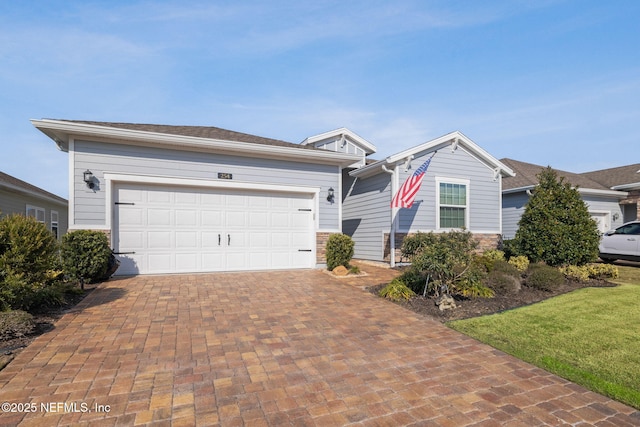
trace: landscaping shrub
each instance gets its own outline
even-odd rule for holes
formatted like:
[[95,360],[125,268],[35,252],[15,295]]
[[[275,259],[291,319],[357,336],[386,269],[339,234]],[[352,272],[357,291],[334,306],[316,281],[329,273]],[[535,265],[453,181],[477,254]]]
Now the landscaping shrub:
[[0,340],[7,340],[28,335],[34,332],[36,325],[32,315],[22,310],[11,310],[13,311],[0,312]]
[[416,294],[411,290],[411,289],[407,287],[405,283],[399,278],[395,278],[379,292],[379,296],[395,301],[407,300]]
[[513,257],[519,256],[518,249],[515,239],[512,239],[508,240],[504,240],[502,243],[501,247],[504,253],[505,257],[505,258],[510,259]]
[[616,266],[605,264],[588,264],[583,266],[576,266],[572,265],[560,268],[560,271],[568,278],[580,281],[586,281],[590,279],[595,279],[618,278],[618,270]]
[[505,261],[505,255],[502,250],[492,249],[493,250],[488,250],[483,253],[480,258],[487,269],[488,272],[492,271],[494,264],[498,261]]
[[75,230],[64,235],[62,240],[61,255],[62,263],[66,273],[71,279],[77,281],[82,285],[101,280],[104,276],[108,266],[111,253],[107,237],[103,232],[88,230]]
[[582,265],[595,260],[598,255],[598,248],[600,237],[598,229],[577,189],[573,187],[562,176],[559,180],[555,171],[549,167],[537,175],[539,182],[527,204],[524,212],[519,222],[519,227],[516,233],[515,240],[517,255],[526,255],[533,263],[542,261],[551,266],[572,265]]
[[431,246],[438,242],[438,236],[433,233],[418,232],[404,238],[401,249],[402,258],[403,257],[411,259],[420,252],[423,248]]
[[27,310],[33,306],[36,295],[57,280],[57,276],[51,272],[57,268],[58,244],[53,234],[47,229],[46,225],[39,222],[34,218],[20,215],[9,215],[0,219],[0,308],[6,310],[10,308]]
[[462,231],[452,231],[447,233],[419,233],[410,237],[407,245],[403,244],[403,253],[411,254],[411,268],[412,272],[408,274],[414,287],[413,283],[425,282],[428,276],[429,280],[427,292],[435,295],[444,286],[451,294],[471,297],[480,296],[487,296],[493,292],[482,285],[483,269],[475,259],[474,251],[477,247],[477,243],[470,232]]
[[513,275],[497,270],[493,270],[488,276],[486,281],[489,287],[495,291],[496,293],[501,295],[515,293],[521,290],[521,281],[519,277],[514,277]]
[[413,268],[409,268],[398,278],[403,282],[413,291],[418,294],[422,294],[426,283],[426,274],[417,270]]
[[350,267],[349,263],[354,255],[354,242],[350,236],[343,234],[331,234],[328,239],[326,246],[326,251],[327,267],[329,271],[341,265],[348,269]]
[[510,258],[509,257],[508,263],[516,268],[519,272],[523,273],[524,272],[528,269],[530,263],[529,259],[525,256],[520,255],[522,256],[514,256]]
[[502,260],[500,261],[496,261],[493,266],[492,272],[496,272],[510,276],[515,278],[520,279],[522,275],[520,271],[514,266],[506,261]]
[[563,274],[556,268],[540,263],[531,264],[527,272],[526,285],[533,288],[545,291],[552,291],[558,289],[563,284],[565,279]]

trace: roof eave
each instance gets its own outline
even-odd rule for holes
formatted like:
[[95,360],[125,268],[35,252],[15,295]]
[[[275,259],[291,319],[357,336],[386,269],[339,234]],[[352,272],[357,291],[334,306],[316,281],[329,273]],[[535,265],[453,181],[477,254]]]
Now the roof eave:
[[618,185],[611,187],[612,190],[622,190],[622,191],[626,190],[630,190],[639,189],[640,187],[640,182],[635,182],[637,183],[633,183]]
[[30,120],[34,126],[55,141],[59,148],[66,152],[70,138],[87,137],[106,139],[113,143],[129,144],[150,145],[209,152],[214,151],[249,156],[259,155],[272,158],[292,159],[309,163],[335,164],[343,167],[360,160],[360,156],[321,150],[298,149],[291,147],[285,147],[244,142],[230,141],[218,139],[196,137],[127,129],[106,127],[88,124],[45,119],[39,120]]
[[515,172],[510,168],[498,160],[476,144],[459,131],[455,131],[422,144],[390,156],[385,159],[350,172],[350,175],[356,177],[363,177],[371,176],[381,171],[383,165],[394,167],[399,164],[405,162],[409,158],[420,152],[425,152],[432,151],[450,143],[457,141],[466,147],[481,159],[498,170],[502,176],[515,177]]
[[25,188],[13,185],[6,183],[0,183],[0,188],[5,188],[5,189],[21,193],[26,195],[32,197],[44,200],[62,206],[68,206],[68,201],[62,198],[59,199],[55,197],[44,194]]

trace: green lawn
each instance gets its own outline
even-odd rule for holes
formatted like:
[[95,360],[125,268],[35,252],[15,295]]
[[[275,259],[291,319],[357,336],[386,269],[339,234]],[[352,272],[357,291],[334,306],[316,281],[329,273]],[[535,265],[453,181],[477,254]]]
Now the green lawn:
[[580,290],[529,306],[494,315],[452,322],[448,326],[515,356],[595,391],[640,409],[640,268],[619,266],[620,278],[615,280],[620,286],[613,288],[589,288]]

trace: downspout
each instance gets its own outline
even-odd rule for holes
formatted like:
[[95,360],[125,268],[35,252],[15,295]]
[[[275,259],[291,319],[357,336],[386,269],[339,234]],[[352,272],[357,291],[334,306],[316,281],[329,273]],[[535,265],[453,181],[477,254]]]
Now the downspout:
[[[392,207],[391,215],[390,236],[390,267],[395,267],[395,219],[398,208]],[[396,168],[389,170],[386,165],[382,165],[382,170],[387,173],[391,175],[391,196],[390,205],[396,191],[395,186],[396,181],[395,178],[395,174]]]

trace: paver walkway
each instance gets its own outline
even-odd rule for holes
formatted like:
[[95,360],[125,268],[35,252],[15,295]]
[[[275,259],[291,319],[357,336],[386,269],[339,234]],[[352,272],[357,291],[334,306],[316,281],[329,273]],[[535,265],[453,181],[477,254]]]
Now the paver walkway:
[[490,426],[583,425],[614,426],[640,425],[638,412],[511,357],[456,332],[361,290],[361,286],[390,279],[394,272],[365,266],[370,275],[364,278],[337,280],[320,271],[300,271],[140,277],[112,280],[99,286],[71,313],[64,316],[53,331],[38,338],[0,373],[0,400],[27,405],[34,413],[0,413],[0,424],[31,426],[88,424],[100,426],[116,425],[227,426],[321,426],[344,425],[373,426],[427,425],[461,426],[466,425]]

